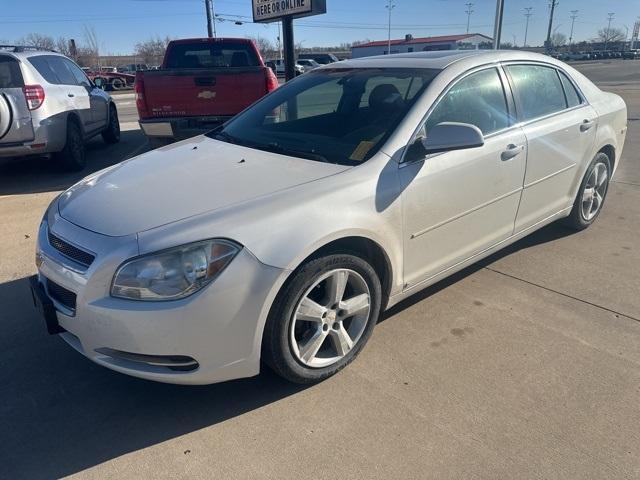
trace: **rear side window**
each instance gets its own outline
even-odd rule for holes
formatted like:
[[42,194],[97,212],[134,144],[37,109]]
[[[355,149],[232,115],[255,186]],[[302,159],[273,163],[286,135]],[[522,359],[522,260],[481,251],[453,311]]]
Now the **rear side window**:
[[260,66],[260,64],[257,56],[250,44],[238,42],[207,42],[194,44],[182,43],[173,44],[170,48],[166,66],[168,68],[208,68]]
[[34,67],[43,78],[48,82],[53,84],[57,84],[61,83],[48,60],[54,56],[47,55],[43,55],[41,56],[33,56],[28,58],[28,60]]
[[519,101],[521,120],[530,120],[564,110],[567,106],[562,85],[557,72],[554,68],[534,65],[512,65],[505,67],[512,79],[514,86],[514,93]]
[[476,126],[486,135],[508,127],[510,122],[504,89],[498,72],[494,67],[468,75],[458,82],[444,95],[427,120],[425,126],[427,135],[431,127],[443,122],[455,122],[468,123]]
[[580,95],[577,91],[575,87],[572,83],[563,72],[559,72],[559,73],[564,90],[568,106],[570,108],[581,104],[582,100]]
[[5,88],[21,88],[25,85],[18,61],[12,57],[6,56],[0,56],[0,89]]
[[59,80],[59,83],[66,85],[78,85],[78,82],[73,74],[66,64],[67,60],[61,57],[53,56],[48,57],[48,61]]

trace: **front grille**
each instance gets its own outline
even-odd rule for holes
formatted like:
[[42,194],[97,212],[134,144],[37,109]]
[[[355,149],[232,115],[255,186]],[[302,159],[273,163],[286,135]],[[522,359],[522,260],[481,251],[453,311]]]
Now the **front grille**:
[[48,279],[47,280],[47,290],[50,297],[55,300],[62,305],[70,309],[75,311],[76,305],[76,294],[65,288]]
[[75,246],[56,236],[49,231],[48,234],[48,239],[51,246],[65,256],[86,267],[89,267],[96,257],[94,255]]

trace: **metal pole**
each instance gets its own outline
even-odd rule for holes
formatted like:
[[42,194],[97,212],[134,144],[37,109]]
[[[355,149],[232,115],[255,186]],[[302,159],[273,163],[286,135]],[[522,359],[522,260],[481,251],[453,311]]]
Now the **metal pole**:
[[604,49],[606,52],[607,48],[610,34],[610,28],[611,22],[615,14],[616,13],[608,13],[608,25],[607,29],[605,33],[605,42]]
[[214,6],[214,0],[210,0],[211,10],[211,14],[213,22],[213,32],[214,38],[217,38],[216,25],[215,13]]
[[211,38],[213,37],[212,16],[211,15],[211,1],[213,0],[205,0],[206,15],[207,21],[207,27],[208,37]]
[[295,77],[295,57],[294,44],[293,23],[293,19],[290,15],[283,17],[283,30],[285,73],[285,77],[288,82]]
[[386,7],[388,10],[388,35],[387,54],[391,54],[391,12],[394,7],[395,9],[395,0],[388,0],[388,4]]
[[494,49],[500,49],[500,42],[502,29],[502,25],[504,5],[504,0],[497,0],[496,5],[496,13],[494,27]]
[[555,8],[557,6],[558,2],[557,0],[551,0],[550,3],[550,9],[551,7],[548,27],[548,29],[545,49],[548,53],[551,49],[551,38],[553,19]]
[[571,17],[572,21],[571,26],[569,41],[569,45],[571,45],[572,44],[574,28],[574,24],[576,19],[578,15],[578,10],[575,10],[571,11]]
[[527,43],[527,39],[528,31],[529,20],[532,15],[531,13],[532,7],[526,7],[525,9],[526,13],[524,14],[526,18],[526,23],[525,30],[523,47],[526,47]]
[[468,19],[467,20],[467,24],[466,33],[469,33],[470,25],[470,20],[471,14],[475,11],[471,9],[474,5],[475,4],[471,2],[464,4],[467,6],[467,10],[465,11],[467,14]]

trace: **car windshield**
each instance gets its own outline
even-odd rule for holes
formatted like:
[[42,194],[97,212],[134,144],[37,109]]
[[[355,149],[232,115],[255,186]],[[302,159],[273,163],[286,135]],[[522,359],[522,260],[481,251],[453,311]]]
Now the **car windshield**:
[[439,72],[435,69],[367,68],[349,69],[339,68],[315,70],[289,82],[261,100],[226,124],[207,135],[212,138],[253,148],[297,157],[348,165],[355,165],[365,161],[375,154],[404,117],[414,102]]

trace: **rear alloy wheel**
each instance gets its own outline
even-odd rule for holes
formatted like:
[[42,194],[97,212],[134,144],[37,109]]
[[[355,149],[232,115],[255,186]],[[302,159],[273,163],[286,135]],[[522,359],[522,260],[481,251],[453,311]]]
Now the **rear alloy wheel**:
[[116,107],[114,105],[110,105],[109,110],[109,116],[107,128],[101,134],[104,141],[109,144],[114,144],[120,142],[120,128],[118,116]]
[[607,194],[610,177],[610,160],[606,154],[600,152],[595,156],[586,172],[574,203],[573,208],[569,216],[565,219],[565,223],[572,228],[579,230],[586,228],[593,223],[601,211]]
[[74,121],[69,121],[67,127],[67,132],[65,145],[62,151],[55,154],[56,159],[64,170],[77,171],[82,170],[86,164],[86,159],[84,141],[82,133],[78,124]]
[[263,360],[282,376],[296,383],[309,383],[322,380],[334,374],[351,362],[368,341],[380,313],[381,288],[379,279],[375,271],[365,260],[351,254],[336,254],[310,261],[294,273],[292,278],[277,298],[268,319],[263,340]]

